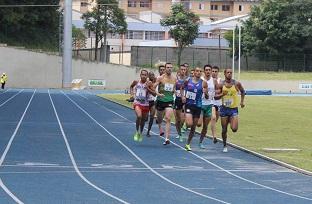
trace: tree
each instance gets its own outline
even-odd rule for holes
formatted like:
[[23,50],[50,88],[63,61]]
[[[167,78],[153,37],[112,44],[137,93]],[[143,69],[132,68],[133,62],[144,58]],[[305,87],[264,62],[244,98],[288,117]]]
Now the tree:
[[[0,7],[0,41],[7,44],[11,45],[20,46],[24,46],[30,48],[37,48],[56,51],[58,47],[59,27],[59,7],[56,5],[59,5],[59,0],[46,0],[43,4],[50,5],[55,5],[57,6],[37,7]],[[39,5],[43,2],[39,0],[0,0],[0,5],[19,5],[23,4],[32,5]]]
[[73,47],[74,49],[78,49],[86,47],[86,37],[82,31],[83,30],[76,28],[73,24],[72,29],[72,33],[73,43]]
[[312,0],[264,0],[260,5],[253,8],[251,12],[250,17],[244,24],[243,41],[243,45],[249,53],[268,53],[278,55],[290,53],[305,53],[312,50],[310,46],[312,41]]
[[174,4],[171,8],[171,12],[169,16],[161,20],[161,26],[165,26],[170,28],[169,32],[172,38],[176,41],[178,48],[178,65],[180,64],[182,51],[187,46],[192,44],[195,38],[196,39],[197,38],[199,29],[199,17],[195,14],[187,10],[183,5],[184,4]]
[[97,0],[97,6],[95,6],[91,12],[88,12],[83,15],[82,18],[85,19],[85,23],[84,27],[89,30],[95,33],[95,60],[98,60],[97,49],[98,51],[98,43],[104,40],[104,42],[101,46],[101,50],[103,53],[101,61],[106,61],[106,49],[107,33],[113,33],[124,34],[127,29],[127,24],[125,20],[125,15],[123,10],[118,7],[118,2],[115,0]]

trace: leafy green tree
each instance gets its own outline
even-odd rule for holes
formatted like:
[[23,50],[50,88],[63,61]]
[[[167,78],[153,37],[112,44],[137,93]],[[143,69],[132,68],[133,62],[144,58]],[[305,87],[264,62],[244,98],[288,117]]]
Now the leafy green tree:
[[172,38],[176,41],[178,48],[178,60],[177,64],[179,65],[181,60],[181,56],[183,49],[187,46],[192,44],[195,38],[196,39],[197,38],[199,29],[199,20],[200,20],[198,16],[192,12],[188,11],[184,6],[183,4],[174,4],[171,8],[171,12],[169,16],[161,20],[161,26],[165,26],[170,28],[169,32]]
[[253,8],[251,12],[250,17],[244,24],[243,45],[248,53],[267,53],[279,55],[290,53],[302,53],[311,52],[312,32],[312,0],[264,0],[260,5]]
[[95,56],[95,60],[98,60],[97,49],[98,51],[98,45],[103,38],[104,42],[101,46],[103,52],[104,52],[102,61],[106,61],[106,49],[107,33],[115,33],[122,34],[127,31],[127,23],[126,23],[124,11],[118,7],[118,1],[114,0],[97,0],[97,6],[95,6],[91,12],[88,12],[83,15],[82,18],[85,19],[85,28],[95,33],[95,50],[96,48]]
[[74,49],[78,49],[86,47],[86,39],[87,39],[82,30],[77,28],[73,25],[72,27],[72,31],[73,47]]
[[[0,7],[0,43],[6,43],[10,45],[20,46],[24,46],[30,48],[38,48],[47,50],[57,50],[58,46],[59,30],[59,0],[47,0],[43,3],[49,5],[54,5],[56,6],[36,7]],[[43,1],[39,0],[0,0],[0,5],[41,5]]]

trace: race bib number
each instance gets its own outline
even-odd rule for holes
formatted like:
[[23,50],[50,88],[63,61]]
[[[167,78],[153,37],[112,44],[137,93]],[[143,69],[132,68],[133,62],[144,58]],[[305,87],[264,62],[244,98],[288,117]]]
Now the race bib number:
[[172,92],[173,90],[174,85],[173,84],[165,83],[164,89],[165,91],[169,91]]
[[145,89],[141,89],[137,90],[136,94],[136,98],[139,100],[145,100],[146,98],[146,94],[147,94]]
[[233,100],[231,99],[227,99],[225,100],[224,101],[224,106],[229,107],[233,104]]
[[191,92],[187,91],[186,96],[186,98],[193,100],[197,99],[196,98],[196,93]]
[[180,90],[176,90],[176,95],[177,97],[181,97],[181,91]]

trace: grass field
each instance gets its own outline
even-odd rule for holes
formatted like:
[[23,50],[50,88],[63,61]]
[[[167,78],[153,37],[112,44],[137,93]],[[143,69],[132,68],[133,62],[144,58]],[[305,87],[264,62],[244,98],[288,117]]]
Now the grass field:
[[[312,81],[312,72],[269,72],[259,72],[253,71],[255,72],[247,71],[249,72],[243,71],[242,70],[240,77],[241,80],[307,80]],[[234,77],[237,78],[236,76],[238,76],[236,72],[235,74],[237,75]]]
[[[286,97],[264,96],[246,96],[246,106],[244,109],[240,109],[240,120],[239,129],[236,135],[229,131],[229,142],[230,142],[273,158],[290,164],[309,171],[312,171],[312,128],[309,126],[312,125],[312,97]],[[130,96],[123,94],[104,94],[100,96],[123,104],[132,107],[132,104],[124,100]],[[264,151],[263,148],[292,148],[299,149],[302,151],[292,152],[287,152],[269,153]],[[220,135],[220,126],[218,129],[218,135]]]

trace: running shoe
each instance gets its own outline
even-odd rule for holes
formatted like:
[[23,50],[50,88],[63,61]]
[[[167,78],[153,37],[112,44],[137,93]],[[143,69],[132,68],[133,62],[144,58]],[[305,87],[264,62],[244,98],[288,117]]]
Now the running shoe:
[[215,145],[218,141],[216,137],[213,138],[213,142]]
[[186,151],[192,151],[191,146],[190,148],[190,144],[186,144],[185,147]]
[[160,132],[160,136],[164,136],[164,132]]
[[148,137],[151,137],[150,133],[149,132],[145,135]]
[[138,133],[138,141],[141,142],[142,142],[143,138],[142,134],[140,133]]
[[168,140],[166,139],[163,143],[163,145],[167,145],[170,144],[170,140]]
[[202,144],[204,143],[199,143],[199,148],[202,149],[206,149],[206,147]]
[[223,150],[224,153],[227,153],[228,151],[227,147],[224,147]]
[[136,132],[133,137],[134,141],[138,141],[139,137],[138,135],[140,134],[137,132]]
[[178,135],[174,138],[178,139],[182,136],[180,135]]
[[182,142],[184,141],[185,135],[184,133],[181,133],[181,136],[179,137],[179,141]]

